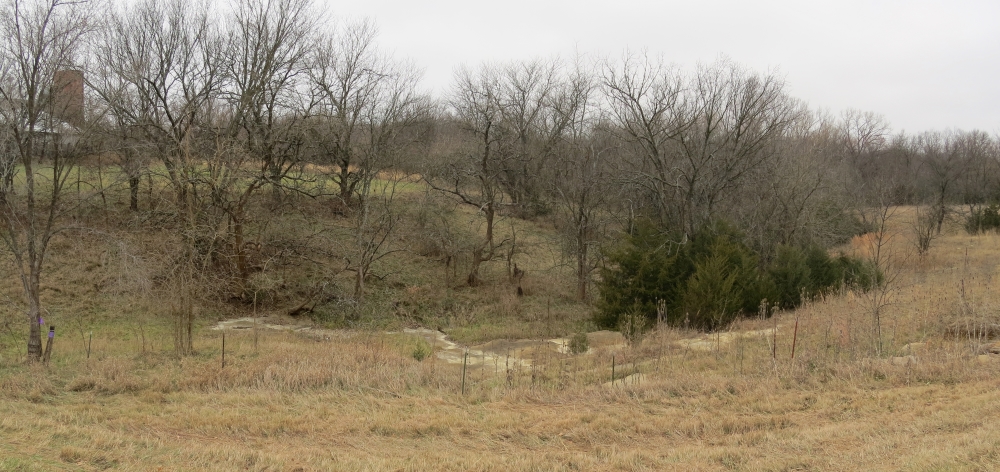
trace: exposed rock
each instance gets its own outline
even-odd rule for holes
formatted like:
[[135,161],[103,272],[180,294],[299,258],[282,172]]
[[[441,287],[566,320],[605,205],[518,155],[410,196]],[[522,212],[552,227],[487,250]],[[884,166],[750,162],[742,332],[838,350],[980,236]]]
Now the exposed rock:
[[740,338],[769,338],[775,335],[774,328],[751,331],[735,331],[704,334],[696,338],[682,339],[675,342],[676,345],[683,349],[689,349],[699,351],[714,351]]
[[564,338],[551,339],[495,340],[480,345],[464,346],[452,341],[444,332],[424,328],[404,329],[404,333],[418,336],[423,338],[434,347],[435,357],[451,364],[461,364],[466,363],[469,367],[502,369],[513,368],[530,367],[534,359],[539,356],[543,358],[563,352],[564,346],[568,344],[568,340]]
[[328,341],[334,338],[349,338],[354,334],[345,330],[335,330],[316,328],[310,326],[298,324],[281,324],[267,323],[263,317],[255,319],[251,317],[245,317],[234,319],[221,321],[209,329],[217,331],[223,330],[242,331],[248,331],[253,330],[255,326],[259,330],[282,331],[292,332],[315,340]]

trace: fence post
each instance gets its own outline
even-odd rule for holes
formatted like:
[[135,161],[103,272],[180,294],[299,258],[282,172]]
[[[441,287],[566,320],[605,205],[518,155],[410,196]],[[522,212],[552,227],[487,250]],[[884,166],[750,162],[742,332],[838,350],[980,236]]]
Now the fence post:
[[777,321],[776,314],[772,312],[771,316],[773,319],[772,343],[772,359],[776,361],[776,353],[777,349],[776,345],[777,331]]
[[222,364],[222,368],[224,369],[226,364],[225,359],[225,332],[223,329],[222,336],[222,360],[221,358]]
[[55,329],[54,325],[50,325],[49,333],[48,334],[48,338],[44,352],[43,357],[43,363],[47,364],[50,359],[55,333]]
[[464,397],[465,394],[466,375],[468,355],[468,351],[466,350],[463,360],[462,377],[462,381],[461,392]]
[[795,352],[796,348],[797,338],[797,333],[799,321],[799,318],[797,314],[796,317],[793,334],[793,341],[791,353],[791,359],[794,359]]

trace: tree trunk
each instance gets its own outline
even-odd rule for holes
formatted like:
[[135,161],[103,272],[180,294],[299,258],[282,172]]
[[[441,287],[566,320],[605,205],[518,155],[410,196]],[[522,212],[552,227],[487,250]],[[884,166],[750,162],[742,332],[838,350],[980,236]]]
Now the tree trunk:
[[137,212],[138,210],[138,198],[139,192],[140,176],[135,175],[133,176],[129,176],[130,202],[130,211]]
[[359,303],[363,300],[364,285],[364,281],[366,273],[364,263],[360,263],[356,271],[356,277],[354,295],[355,300]]
[[467,284],[470,286],[478,286],[481,282],[479,274],[479,268],[484,259],[483,256],[483,248],[478,248],[473,251],[472,260],[472,264],[470,272],[467,278]]
[[29,276],[29,280],[27,289],[29,301],[29,317],[30,329],[29,338],[27,346],[27,354],[28,362],[37,362],[41,360],[42,352],[41,329],[41,307],[39,294],[40,292],[40,286],[37,272],[32,270]]
[[586,301],[587,297],[588,267],[588,253],[587,238],[589,226],[589,220],[584,210],[585,199],[581,198],[578,214],[576,219],[577,231],[576,237],[577,251],[577,293],[579,300]]
[[272,192],[271,199],[272,204],[275,209],[279,208],[283,202],[284,198],[281,185],[282,173],[280,168],[272,166],[270,170],[270,176]]
[[349,160],[342,160],[338,166],[339,169],[338,174],[338,180],[340,197],[346,205],[350,205],[350,200],[354,190],[354,183],[351,182],[350,167]]
[[[472,260],[472,266],[469,274],[467,278],[467,284],[470,286],[478,286],[481,282],[479,271],[482,262],[489,260],[493,258],[495,249],[493,239],[493,230],[495,214],[493,203],[491,202],[485,206],[484,210],[487,222],[486,231],[486,238],[483,245],[473,251]],[[488,248],[489,252],[485,252]]]
[[936,211],[936,233],[940,235],[945,217],[947,212],[947,209],[945,201],[945,190],[943,187],[939,196],[939,199]]

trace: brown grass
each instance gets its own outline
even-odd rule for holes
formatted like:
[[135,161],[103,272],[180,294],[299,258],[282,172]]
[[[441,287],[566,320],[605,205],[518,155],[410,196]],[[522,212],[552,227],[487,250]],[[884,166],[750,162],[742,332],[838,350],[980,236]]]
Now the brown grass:
[[[345,330],[309,336],[288,332],[264,332],[255,350],[251,332],[227,332],[227,367],[221,367],[221,333],[202,329],[196,338],[196,354],[179,360],[173,356],[161,322],[96,312],[95,336],[89,361],[78,329],[57,338],[56,354],[50,367],[26,366],[10,355],[0,360],[0,470],[861,470],[995,470],[1000,467],[1000,358],[985,353],[999,326],[996,269],[1000,264],[1000,235],[968,236],[950,227],[923,258],[905,257],[913,237],[904,221],[896,221],[894,238],[900,275],[883,319],[883,357],[874,355],[871,324],[863,295],[845,291],[766,320],[742,319],[724,332],[705,334],[665,328],[650,333],[637,347],[606,343],[579,357],[526,348],[511,353],[527,365],[500,363],[469,369],[465,396],[461,394],[461,367],[430,356],[419,362],[414,357],[415,339],[401,334]],[[486,288],[479,305],[462,289],[450,293],[457,304],[453,331],[469,343],[500,337],[546,336],[547,317],[586,317],[586,313],[565,313],[571,305],[546,303],[564,289],[539,276],[533,290],[549,296],[514,297],[503,284]],[[402,288],[414,304],[439,293],[427,282]],[[528,254],[555,258],[537,236],[525,237]],[[55,272],[60,283],[79,284],[85,268]],[[75,300],[74,310],[99,310],[99,303]],[[138,325],[143,326],[149,343],[140,343]],[[146,302],[136,301],[131,309],[144,310]]]

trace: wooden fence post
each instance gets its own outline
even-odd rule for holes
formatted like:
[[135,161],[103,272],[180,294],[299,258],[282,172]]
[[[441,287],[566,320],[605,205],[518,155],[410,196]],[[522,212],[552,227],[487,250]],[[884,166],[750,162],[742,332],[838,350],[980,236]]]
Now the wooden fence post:
[[47,364],[50,359],[55,333],[55,329],[54,325],[50,325],[49,333],[48,334],[48,338],[44,352],[43,357],[43,363]]
[[462,376],[462,384],[461,389],[462,395],[465,395],[465,391],[466,375],[468,355],[468,351],[466,351],[464,355],[463,361]]
[[221,358],[222,367],[224,370],[226,364],[225,359],[225,332],[223,329],[222,336],[222,360]]

